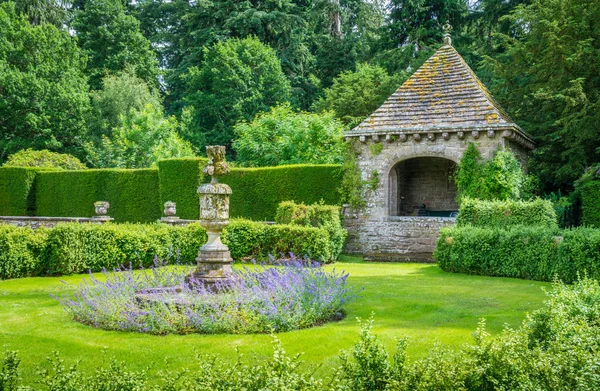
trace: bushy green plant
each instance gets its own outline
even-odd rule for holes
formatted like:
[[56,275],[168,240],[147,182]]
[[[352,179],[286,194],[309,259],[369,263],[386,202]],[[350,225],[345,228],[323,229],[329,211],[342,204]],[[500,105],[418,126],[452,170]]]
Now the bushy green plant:
[[286,201],[279,204],[275,218],[275,221],[279,224],[289,224],[305,226],[310,226],[320,228],[324,228],[329,234],[331,241],[333,259],[336,259],[342,252],[347,235],[347,231],[343,228],[340,207],[318,203],[310,205],[298,204],[292,201]]
[[97,145],[90,142],[85,145],[88,160],[93,167],[104,168],[144,168],[156,166],[157,162],[162,159],[182,157],[193,157],[194,153],[190,144],[178,135],[179,124],[175,117],[165,118],[161,109],[149,104],[139,111],[132,111],[127,116],[122,116],[120,126],[112,130],[112,137],[102,136],[101,142]]
[[40,150],[26,149],[10,155],[7,159],[3,166],[6,167],[36,167],[71,170],[81,170],[88,168],[77,158],[68,154],[64,154],[53,152],[46,150]]
[[10,225],[0,224],[0,279],[4,279],[17,278],[25,276],[38,275],[42,269],[41,257],[45,242],[47,238],[47,232],[43,229],[33,230],[29,227],[19,228]]
[[329,233],[326,229],[313,227],[288,224],[270,224],[242,219],[233,219],[223,232],[222,241],[229,246],[232,257],[237,260],[251,260],[264,261],[269,260],[271,256],[276,257],[280,255],[286,256],[292,253],[298,257],[307,256],[319,262],[329,262],[334,260],[332,244]]
[[461,203],[460,210],[457,220],[457,225],[462,226],[469,225],[483,227],[507,227],[517,225],[544,226],[550,228],[557,228],[557,217],[551,201],[539,199],[531,201],[498,200],[488,201],[468,198],[464,198]]
[[582,225],[600,228],[600,180],[594,180],[582,183],[577,186],[577,189],[581,196]]
[[288,103],[273,108],[268,112],[259,113],[251,122],[241,121],[234,126],[235,139],[233,147],[237,153],[236,162],[243,166],[255,167],[291,164],[338,164],[342,162],[343,140],[343,125],[335,119],[331,113],[325,113],[319,114],[303,112],[295,112]]
[[578,274],[585,273],[592,278],[600,278],[600,231],[596,229],[580,228],[569,230],[559,230],[542,226],[513,226],[508,228],[463,226],[442,229],[440,238],[438,239],[434,255],[441,268],[446,271],[473,274],[511,277],[547,281],[557,278],[565,282],[570,283],[577,280]]
[[51,275],[80,273],[90,271],[112,270],[122,265],[152,266],[156,255],[161,259],[168,259],[172,262],[192,263],[197,255],[197,251],[206,241],[206,234],[203,228],[196,224],[191,224],[184,227],[178,227],[161,224],[138,225],[134,224],[60,224],[48,231],[48,236],[43,255],[43,266],[46,273]]
[[484,200],[496,200],[521,199],[526,194],[529,181],[520,164],[512,152],[505,149],[498,149],[493,158],[487,161],[483,160],[480,153],[475,144],[470,143],[459,163],[454,179],[457,186],[459,203],[464,198],[476,198]]

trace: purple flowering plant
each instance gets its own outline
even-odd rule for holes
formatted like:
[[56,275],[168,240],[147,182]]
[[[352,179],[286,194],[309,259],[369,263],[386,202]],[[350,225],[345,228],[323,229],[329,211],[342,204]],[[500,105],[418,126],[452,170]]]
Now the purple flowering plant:
[[102,329],[140,332],[156,334],[179,333],[257,333],[280,332],[310,327],[341,318],[344,304],[356,297],[357,292],[347,286],[348,273],[323,270],[317,262],[292,256],[280,261],[272,260],[272,265],[249,265],[234,269],[233,278],[218,289],[218,293],[193,280],[188,285],[184,280],[194,269],[190,266],[166,266],[158,262],[150,269],[135,270],[131,267],[103,273],[105,278],[97,278],[92,274],[81,283],[72,296],[57,298],[70,316],[76,321]]

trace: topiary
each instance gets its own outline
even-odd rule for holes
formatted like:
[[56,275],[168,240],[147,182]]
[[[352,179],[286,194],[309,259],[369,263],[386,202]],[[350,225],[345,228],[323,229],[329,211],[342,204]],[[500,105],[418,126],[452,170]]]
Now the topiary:
[[4,166],[9,167],[38,167],[71,170],[83,170],[87,168],[79,159],[71,155],[58,153],[47,150],[42,150],[24,149],[9,156]]

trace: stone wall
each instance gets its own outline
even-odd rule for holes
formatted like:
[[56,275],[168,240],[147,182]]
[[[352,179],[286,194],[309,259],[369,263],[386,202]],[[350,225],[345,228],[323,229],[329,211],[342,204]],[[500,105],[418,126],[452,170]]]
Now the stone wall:
[[19,227],[30,227],[34,229],[41,227],[52,228],[59,223],[87,223],[100,224],[114,220],[111,218],[81,218],[59,217],[42,217],[20,216],[0,216],[0,224],[7,224]]
[[346,246],[346,251],[351,254],[364,254],[365,260],[376,261],[432,262],[434,262],[432,255],[441,228],[455,224],[455,218],[449,218],[405,216],[390,217],[383,219],[368,219],[357,215],[352,216],[347,213],[345,219],[345,226],[349,234]]

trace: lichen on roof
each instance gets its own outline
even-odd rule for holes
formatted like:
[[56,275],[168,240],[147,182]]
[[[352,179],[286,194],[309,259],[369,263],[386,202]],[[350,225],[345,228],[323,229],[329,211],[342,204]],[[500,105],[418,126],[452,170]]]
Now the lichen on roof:
[[495,100],[487,89],[455,49],[449,44],[445,44],[418,69],[401,87],[364,121],[355,128],[345,133],[349,136],[363,134],[366,129],[370,132],[410,131],[412,129],[435,128],[459,128],[476,130],[494,124],[514,127],[516,131],[527,137]]

